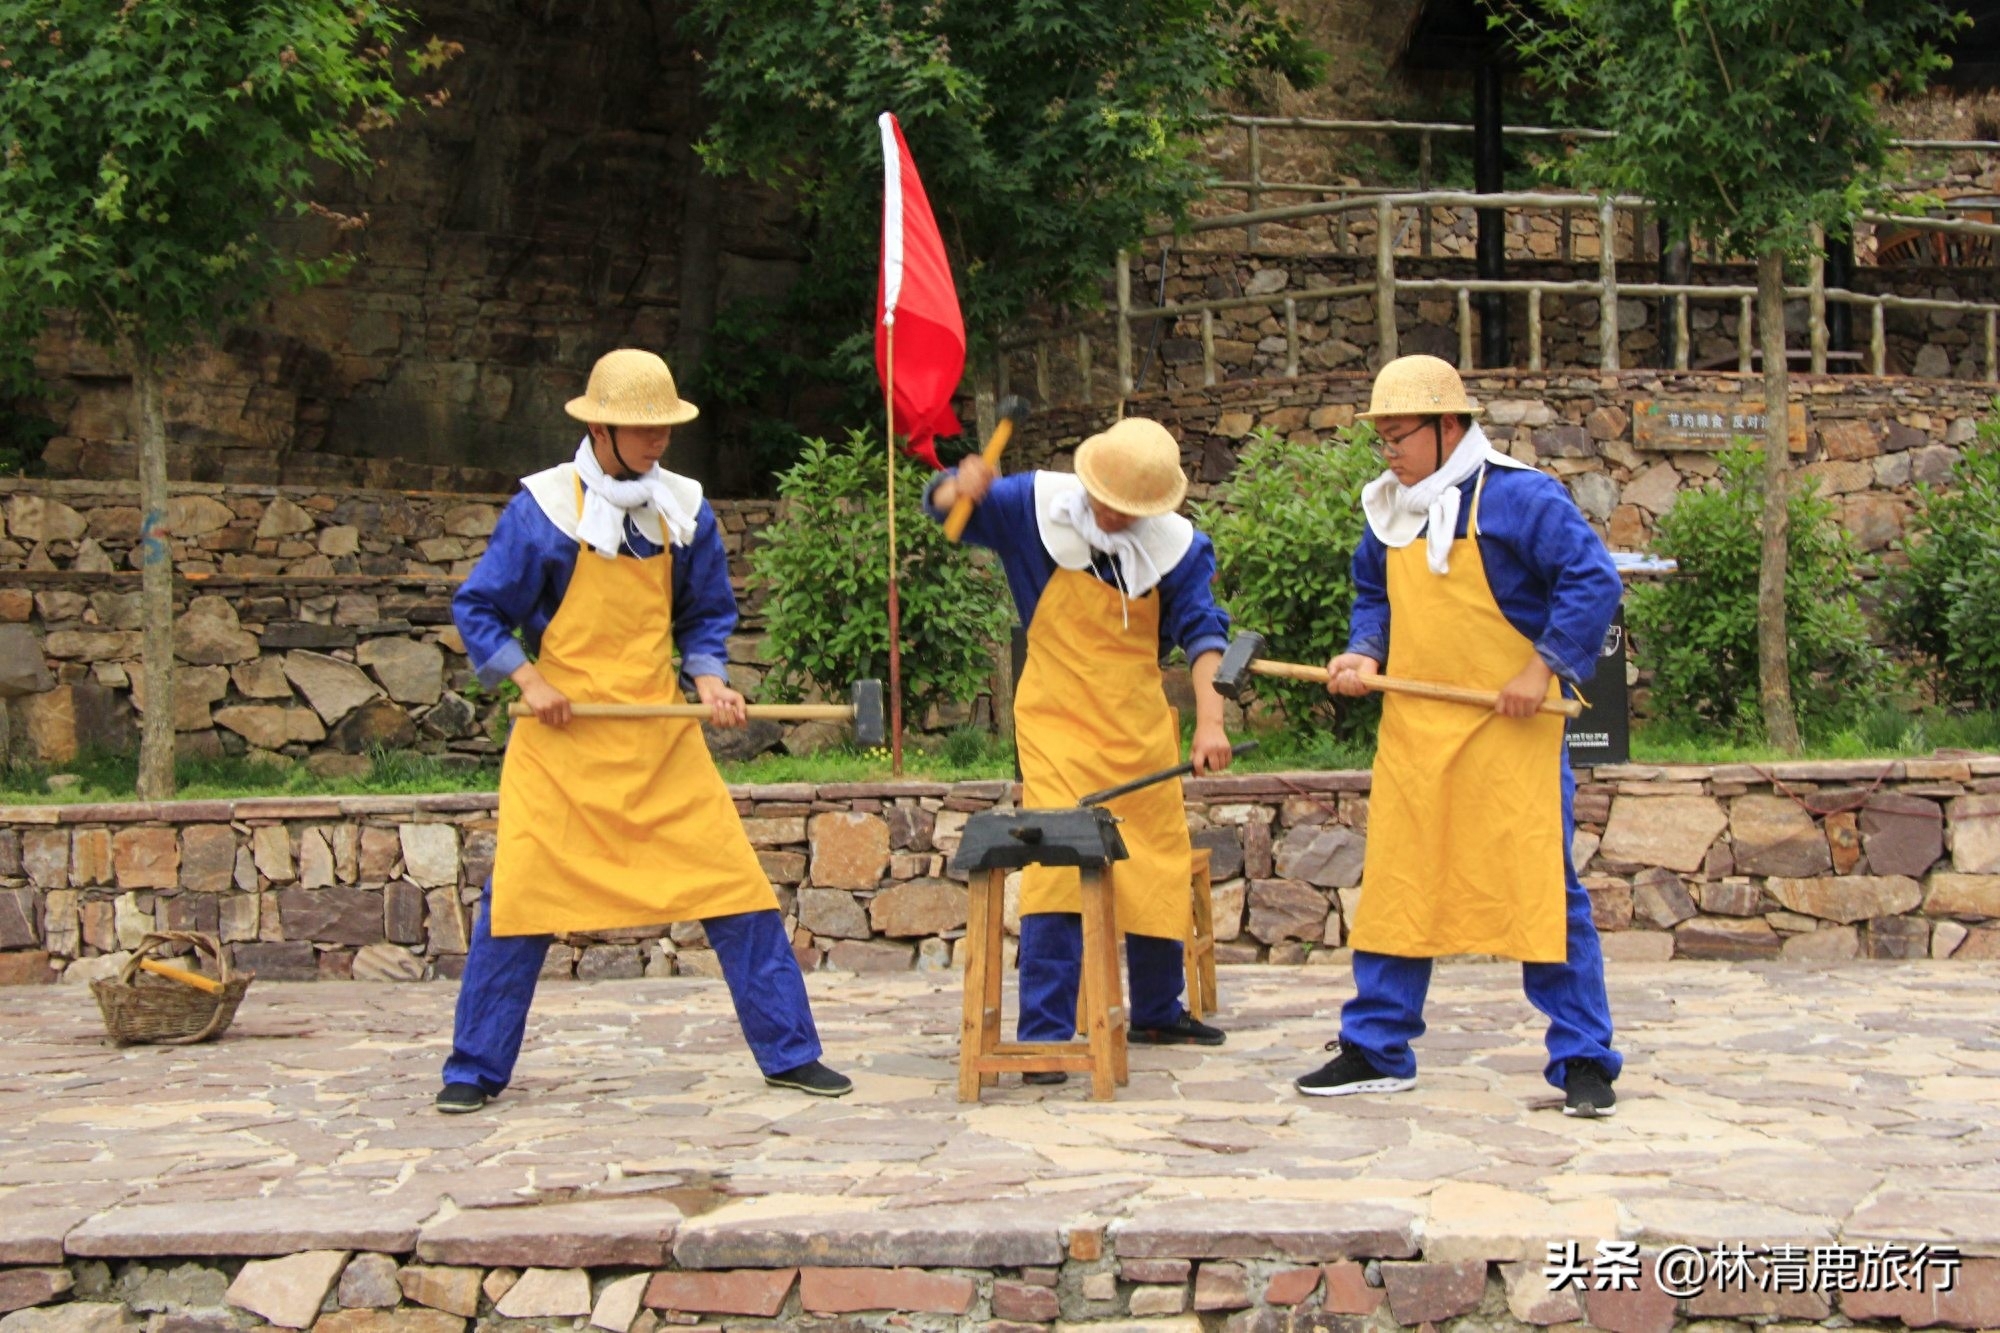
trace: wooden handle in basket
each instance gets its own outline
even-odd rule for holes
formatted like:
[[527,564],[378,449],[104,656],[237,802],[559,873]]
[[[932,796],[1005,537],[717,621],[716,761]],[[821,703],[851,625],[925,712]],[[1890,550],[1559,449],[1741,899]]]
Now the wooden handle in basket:
[[224,987],[221,983],[210,978],[148,958],[140,960],[139,967],[148,973],[166,978],[208,993],[218,995],[223,993]]

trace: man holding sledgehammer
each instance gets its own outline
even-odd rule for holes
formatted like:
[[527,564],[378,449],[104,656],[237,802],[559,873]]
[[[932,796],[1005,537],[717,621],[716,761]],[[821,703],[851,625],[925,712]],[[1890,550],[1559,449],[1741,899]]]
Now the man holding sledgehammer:
[[698,409],[680,398],[666,363],[650,352],[622,348],[601,358],[567,412],[589,428],[572,461],[527,477],[453,603],[454,618],[482,685],[514,680],[531,715],[516,722],[501,776],[497,859],[479,908],[456,1010],[453,1047],[435,1106],[446,1114],[477,1111],[510,1082],[541,966],[553,934],[699,920],[718,957],[744,1033],[767,1083],[819,1096],[843,1096],[853,1083],[825,1066],[801,974],[776,900],[694,718],[585,716],[581,703],[679,706],[674,651],[715,726],[743,726],[746,702],[726,681],[725,642],[738,616],[717,521],[697,482],[659,468],[674,426],[693,420]]
[[1399,693],[1385,694],[1373,779],[1360,905],[1350,934],[1356,994],[1343,1008],[1337,1058],[1295,1081],[1300,1092],[1317,1097],[1406,1090],[1416,1083],[1411,1042],[1426,1030],[1422,1015],[1433,957],[1486,953],[1520,959],[1526,996],[1548,1017],[1546,1079],[1565,1091],[1566,1115],[1612,1115],[1622,1058],[1614,1048],[1601,952],[1588,898],[1570,862],[1574,788],[1560,716],[1543,708],[1562,688],[1589,679],[1621,597],[1621,583],[1607,552],[1560,483],[1495,451],[1477,425],[1458,372],[1439,358],[1412,355],[1389,362],[1376,377],[1369,412],[1388,469],[1361,494],[1367,527],[1352,563],[1355,592],[1347,650],[1327,664],[1329,692],[1358,697],[1378,674],[1498,693],[1490,708]]
[[[1028,655],[1015,698],[1016,735],[1027,807],[1055,807],[1176,763],[1180,746],[1158,667],[1163,652],[1178,645],[1191,664],[1197,713],[1191,757],[1195,774],[1228,768],[1232,752],[1223,725],[1223,703],[1210,684],[1227,641],[1228,621],[1212,597],[1214,547],[1178,510],[1187,486],[1177,441],[1157,422],[1128,417],[1082,443],[1072,475],[1039,470],[996,480],[994,466],[975,454],[931,483],[926,508],[938,520],[956,505],[970,506],[963,538],[997,551],[1028,640]],[[1131,856],[1112,875],[1117,925],[1126,936],[1131,998],[1129,1040],[1135,1043],[1221,1045],[1226,1034],[1190,1016],[1182,1004],[1183,947],[1190,919],[1190,838],[1179,784],[1162,782],[1109,802]],[[1033,865],[1023,872],[1020,929],[1020,1042],[1067,1041],[1075,1035],[1082,954],[1079,871]],[[1029,1083],[1061,1083],[1068,1075],[1058,1071],[1024,1074]]]

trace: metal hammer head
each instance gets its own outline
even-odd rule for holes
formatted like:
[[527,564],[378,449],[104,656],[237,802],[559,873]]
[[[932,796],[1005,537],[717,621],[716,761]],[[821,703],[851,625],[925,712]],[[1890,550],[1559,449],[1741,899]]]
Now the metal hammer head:
[[1236,635],[1228,646],[1212,683],[1217,693],[1230,700],[1238,700],[1250,674],[1251,663],[1263,656],[1266,646],[1266,638],[1257,632],[1243,631]]
[[854,682],[851,691],[851,704],[854,710],[853,723],[856,743],[863,748],[873,748],[885,744],[887,739],[882,681],[876,679],[865,679]]
[[996,416],[1011,422],[1015,429],[1019,429],[1026,421],[1030,414],[1030,404],[1023,398],[1016,395],[1008,395],[1000,400],[996,406]]

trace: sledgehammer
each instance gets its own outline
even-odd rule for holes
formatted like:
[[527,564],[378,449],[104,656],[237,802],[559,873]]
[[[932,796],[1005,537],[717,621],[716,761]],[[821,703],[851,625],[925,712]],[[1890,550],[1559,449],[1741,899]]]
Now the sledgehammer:
[[[1329,678],[1328,668],[1259,659],[1266,642],[1263,635],[1246,631],[1236,636],[1229,645],[1214,678],[1214,689],[1227,699],[1238,700],[1250,673],[1325,683]],[[1367,689],[1467,704],[1492,709],[1498,703],[1499,693],[1383,676],[1361,677]],[[1580,700],[1561,698],[1542,701],[1538,711],[1573,718],[1579,716],[1584,706]]]
[[[887,735],[882,682],[868,678],[853,683],[849,705],[746,705],[747,717],[787,721],[828,719],[852,720],[856,744],[867,749],[885,744]],[[574,717],[654,718],[663,717],[707,719],[712,711],[704,704],[632,704],[572,702],[570,711]],[[518,701],[509,708],[511,718],[534,717],[533,709]]]
[[[999,420],[991,437],[981,454],[982,459],[997,472],[1000,460],[1016,427],[1027,419],[1030,409],[1025,399],[1010,395],[998,404]],[[959,498],[945,519],[944,530],[947,539],[954,543],[959,541],[972,513],[973,503],[969,498]]]

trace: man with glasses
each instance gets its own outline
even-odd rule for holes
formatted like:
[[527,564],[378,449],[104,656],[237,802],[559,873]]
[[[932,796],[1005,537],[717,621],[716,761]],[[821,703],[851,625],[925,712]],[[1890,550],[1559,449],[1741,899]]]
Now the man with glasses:
[[1623,590],[1609,554],[1560,483],[1494,450],[1478,426],[1458,373],[1440,358],[1411,355],[1381,368],[1367,413],[1388,469],[1362,491],[1367,528],[1353,561],[1355,597],[1347,649],[1329,662],[1329,692],[1360,696],[1377,673],[1498,693],[1493,710],[1401,694],[1386,695],[1374,769],[1362,890],[1350,936],[1356,994],[1343,1008],[1336,1058],[1294,1082],[1302,1094],[1327,1097],[1406,1090],[1415,1084],[1413,1041],[1426,1030],[1422,1014],[1433,958],[1457,953],[1521,959],[1525,994],[1548,1018],[1546,1079],[1565,1092],[1565,1114],[1588,1117],[1612,1115],[1622,1058],[1614,1048],[1602,956],[1588,898],[1570,862],[1574,789],[1560,717],[1539,706],[1590,677]]

